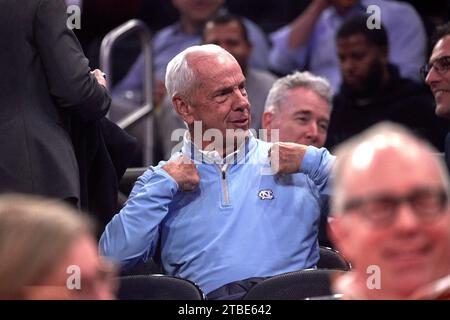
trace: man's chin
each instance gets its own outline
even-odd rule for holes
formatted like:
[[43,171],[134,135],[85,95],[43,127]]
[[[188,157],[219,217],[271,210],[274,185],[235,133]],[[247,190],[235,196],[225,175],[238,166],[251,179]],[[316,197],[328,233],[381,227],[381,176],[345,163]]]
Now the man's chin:
[[435,111],[435,112],[438,117],[450,119],[450,102],[448,105],[439,103],[438,102]]

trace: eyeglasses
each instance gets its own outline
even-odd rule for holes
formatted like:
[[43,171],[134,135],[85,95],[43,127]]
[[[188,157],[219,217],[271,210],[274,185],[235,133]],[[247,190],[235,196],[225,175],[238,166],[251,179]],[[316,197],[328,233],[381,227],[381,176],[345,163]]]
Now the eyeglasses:
[[402,197],[396,197],[386,194],[351,200],[344,205],[344,212],[348,213],[352,212],[360,214],[372,225],[376,227],[385,227],[391,225],[395,220],[398,213],[398,206],[405,202],[411,207],[416,217],[422,222],[427,223],[435,221],[437,217],[441,216],[445,211],[448,201],[448,196],[444,189],[418,189]]
[[442,57],[437,59],[431,63],[426,64],[420,68],[420,72],[421,78],[425,81],[428,75],[432,68],[440,75],[442,76],[443,75],[449,70],[450,66],[450,56],[444,56]]

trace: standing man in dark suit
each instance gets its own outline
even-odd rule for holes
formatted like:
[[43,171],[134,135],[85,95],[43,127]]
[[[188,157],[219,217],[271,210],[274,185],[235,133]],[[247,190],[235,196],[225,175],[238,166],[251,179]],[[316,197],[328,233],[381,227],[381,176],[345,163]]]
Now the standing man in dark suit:
[[100,70],[90,71],[88,63],[73,32],[66,27],[66,6],[63,0],[30,0],[26,1],[0,0],[0,68],[2,76],[0,82],[0,193],[7,192],[33,193],[66,200],[78,206],[80,195],[80,186],[78,165],[70,135],[73,121],[81,121],[88,122],[100,119],[107,113],[110,105],[110,98],[105,88],[106,83]]
[[[429,63],[421,68],[421,74],[423,78],[430,87],[435,98],[436,106],[435,112],[437,116],[448,119],[450,119],[450,48],[450,22],[436,29],[435,41]],[[448,169],[450,167],[450,132],[445,139],[445,158]]]

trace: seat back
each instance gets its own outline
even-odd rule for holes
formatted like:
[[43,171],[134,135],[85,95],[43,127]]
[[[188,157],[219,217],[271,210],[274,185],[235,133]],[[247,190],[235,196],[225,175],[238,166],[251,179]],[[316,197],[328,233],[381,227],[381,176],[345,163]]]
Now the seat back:
[[351,264],[337,251],[333,249],[328,247],[320,246],[320,257],[316,267],[319,269],[331,269],[347,271],[351,270]]
[[140,263],[132,267],[125,270],[121,270],[121,272],[120,276],[142,275],[149,275],[156,274],[160,275],[165,273],[163,269],[162,264],[155,259],[154,258],[150,258],[144,263]]
[[204,300],[204,295],[201,289],[197,285],[190,281],[185,279],[162,275],[135,275],[131,276],[119,277],[119,283],[118,299],[123,300]]
[[134,168],[129,168],[127,169],[119,183],[118,201],[117,206],[119,209],[123,208],[123,207],[129,196],[136,181],[147,169],[148,168],[142,167],[138,167]]
[[325,269],[307,269],[283,274],[272,277],[261,282],[252,287],[243,298],[245,300],[299,300],[314,297],[332,296],[331,283],[331,277],[344,272],[345,271]]
[[120,191],[127,197],[128,197],[136,181],[147,169],[146,167],[139,167],[135,168],[128,168],[120,181],[119,186]]

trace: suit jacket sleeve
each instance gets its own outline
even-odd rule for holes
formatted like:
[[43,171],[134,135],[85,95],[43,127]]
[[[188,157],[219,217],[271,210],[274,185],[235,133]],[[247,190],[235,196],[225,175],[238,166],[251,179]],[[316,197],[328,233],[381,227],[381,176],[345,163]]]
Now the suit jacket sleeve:
[[111,99],[105,88],[99,84],[91,74],[88,62],[75,35],[66,25],[67,19],[66,6],[63,0],[41,0],[35,16],[35,39],[45,71],[50,93],[60,107],[68,109],[77,114],[84,120],[98,120],[106,114],[111,103]]

